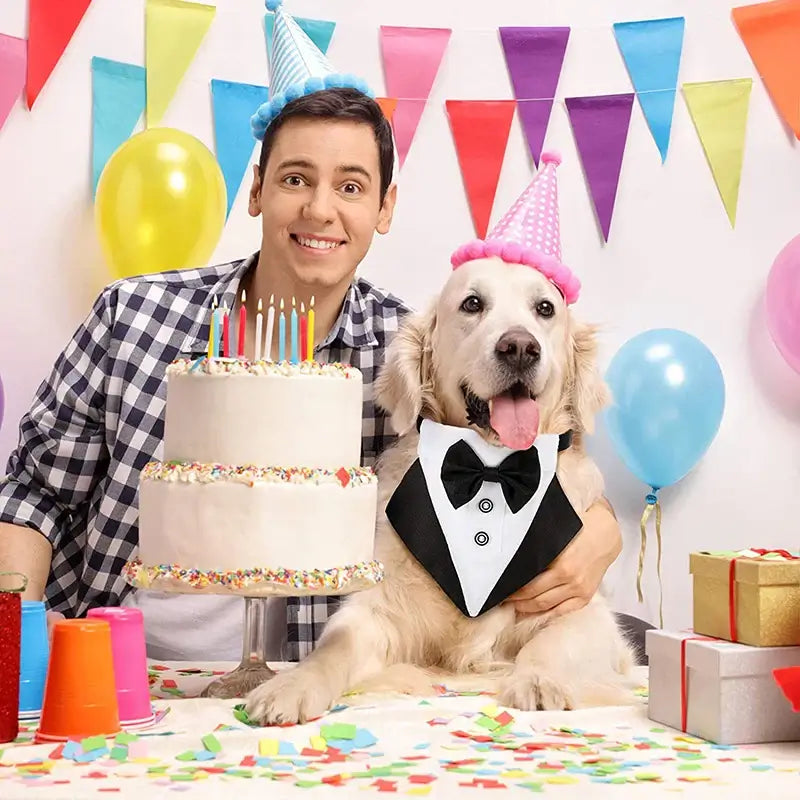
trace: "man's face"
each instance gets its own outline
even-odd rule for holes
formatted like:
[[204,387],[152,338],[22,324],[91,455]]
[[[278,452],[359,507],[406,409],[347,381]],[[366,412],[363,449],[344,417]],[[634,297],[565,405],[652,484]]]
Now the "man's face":
[[287,121],[277,134],[262,176],[256,170],[250,194],[249,212],[253,216],[262,215],[263,256],[289,272],[297,283],[319,291],[349,283],[358,265],[367,253],[375,232],[386,233],[390,228],[396,188],[391,186],[382,204],[380,200],[380,174],[378,146],[370,126],[359,122],[299,118]]

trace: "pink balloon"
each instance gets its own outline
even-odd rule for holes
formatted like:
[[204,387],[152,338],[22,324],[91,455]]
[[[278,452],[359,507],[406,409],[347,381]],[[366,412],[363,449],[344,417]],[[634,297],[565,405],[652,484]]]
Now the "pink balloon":
[[766,313],[768,330],[781,355],[794,370],[800,373],[800,234],[790,241],[780,252],[773,263],[768,277],[766,291]]

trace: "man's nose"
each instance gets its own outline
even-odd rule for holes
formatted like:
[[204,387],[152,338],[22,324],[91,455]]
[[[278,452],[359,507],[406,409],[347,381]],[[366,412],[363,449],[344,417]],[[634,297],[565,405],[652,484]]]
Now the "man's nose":
[[329,188],[323,187],[316,187],[304,208],[304,214],[305,218],[313,221],[326,222],[332,221],[335,215],[332,192]]

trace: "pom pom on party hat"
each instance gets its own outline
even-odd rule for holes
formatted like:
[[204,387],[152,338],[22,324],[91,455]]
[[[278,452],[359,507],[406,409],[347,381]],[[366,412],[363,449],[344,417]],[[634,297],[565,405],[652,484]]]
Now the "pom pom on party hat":
[[541,167],[530,184],[509,210],[489,233],[485,240],[475,240],[460,247],[451,257],[452,267],[456,268],[466,262],[495,256],[508,263],[528,265],[538,270],[560,290],[567,304],[575,303],[580,293],[580,281],[561,260],[561,250],[556,169],[561,160],[560,155],[554,152],[544,152],[541,157]]
[[283,7],[283,0],[266,0],[266,8],[275,14],[270,64],[269,100],[263,104],[251,118],[251,128],[256,139],[262,140],[267,128],[288,102],[297,98],[330,88],[353,88],[370,97],[375,96],[364,80],[354,75],[338,72],[335,68],[294,19]]

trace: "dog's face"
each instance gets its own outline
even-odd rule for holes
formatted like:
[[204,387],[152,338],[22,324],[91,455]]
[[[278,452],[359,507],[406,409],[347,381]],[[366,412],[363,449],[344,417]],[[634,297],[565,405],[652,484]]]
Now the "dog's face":
[[607,400],[608,392],[595,367],[594,330],[576,323],[557,288],[535,269],[490,258],[466,263],[454,271],[429,312],[407,319],[390,347],[377,386],[377,402],[391,414],[394,427],[402,433],[412,427],[419,413],[450,425],[475,427],[488,439],[518,450],[530,447],[538,433],[593,429],[593,416]]

